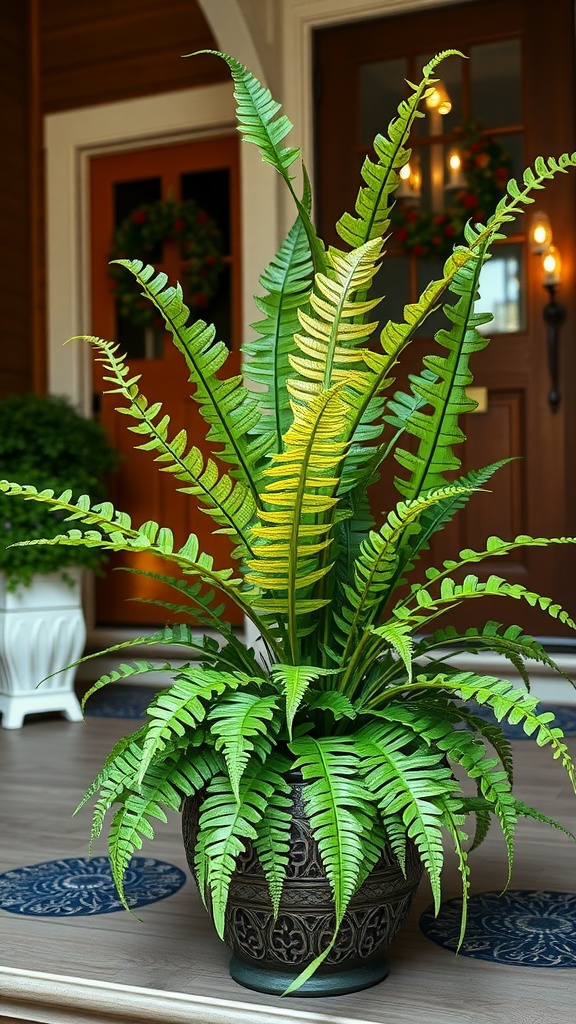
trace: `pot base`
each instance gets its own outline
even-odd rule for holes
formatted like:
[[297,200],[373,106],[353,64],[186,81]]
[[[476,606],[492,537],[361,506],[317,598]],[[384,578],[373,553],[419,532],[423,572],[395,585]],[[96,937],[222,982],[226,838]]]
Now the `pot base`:
[[[388,964],[384,959],[377,959],[350,970],[338,969],[325,974],[320,973],[307,980],[301,987],[290,995],[296,997],[321,997],[347,994],[373,986],[384,980],[388,974]],[[234,981],[247,988],[261,992],[276,995],[282,995],[300,972],[294,972],[269,970],[233,957],[229,966],[230,974]]]

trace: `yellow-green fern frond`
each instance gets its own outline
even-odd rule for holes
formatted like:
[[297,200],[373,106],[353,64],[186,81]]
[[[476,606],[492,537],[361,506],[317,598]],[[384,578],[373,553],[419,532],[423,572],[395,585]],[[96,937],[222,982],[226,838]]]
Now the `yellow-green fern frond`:
[[331,568],[323,556],[331,541],[330,532],[340,468],[347,446],[342,437],[346,432],[346,407],[341,398],[341,387],[336,387],[313,398],[308,406],[293,402],[294,422],[284,437],[285,451],[275,455],[271,466],[264,472],[270,479],[262,495],[264,508],[259,514],[261,524],[254,527],[253,532],[257,540],[254,559],[248,561],[249,571],[247,580],[261,589],[265,594],[253,604],[258,612],[274,613],[287,618],[292,655],[296,658],[300,616],[321,607],[326,601],[314,595],[314,586]]

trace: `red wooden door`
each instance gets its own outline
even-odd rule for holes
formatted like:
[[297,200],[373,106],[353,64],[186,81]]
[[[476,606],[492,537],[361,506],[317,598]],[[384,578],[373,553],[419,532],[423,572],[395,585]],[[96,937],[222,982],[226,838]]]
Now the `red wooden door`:
[[[402,92],[403,80],[418,81],[422,66],[434,53],[457,47],[471,59],[450,58],[439,66],[436,74],[445,80],[454,107],[439,128],[428,116],[417,124],[415,150],[420,154],[423,173],[430,175],[433,147],[443,147],[445,156],[458,137],[458,126],[471,116],[481,119],[483,131],[507,147],[516,176],[539,155],[556,155],[574,148],[574,14],[572,0],[556,0],[553,18],[540,18],[541,7],[532,0],[485,0],[395,17],[387,17],[318,31],[315,43],[317,207],[321,235],[329,242],[337,240],[332,228],[344,210],[352,210],[359,182],[359,169],[376,131],[385,132]],[[486,411],[464,417],[463,429],[469,440],[463,451],[463,473],[512,455],[517,459],[491,479],[488,489],[494,493],[475,495],[447,530],[435,536],[429,562],[436,566],[465,546],[480,550],[490,533],[507,539],[523,533],[539,536],[576,534],[573,467],[576,420],[573,398],[575,362],[568,324],[574,323],[573,257],[576,217],[574,177],[559,175],[534,206],[548,212],[565,263],[559,298],[568,307],[568,322],[561,341],[560,408],[553,413],[548,402],[550,383],[542,310],[548,298],[542,286],[540,261],[529,253],[526,234],[530,213],[516,222],[507,240],[495,248],[491,268],[513,266],[514,316],[501,315],[490,328],[491,344],[473,360],[474,384],[484,390]],[[575,557],[573,548],[522,549],[507,558],[477,565],[478,574],[493,572],[559,600],[576,617],[574,591]],[[429,281],[441,276],[441,261],[429,262],[396,248],[393,235],[388,244],[385,317],[395,318]],[[566,629],[543,614],[499,600],[465,603],[452,618],[460,626],[490,619],[516,621],[540,635],[566,634]],[[422,357],[432,351],[431,333],[440,325],[435,313],[428,327],[405,354],[403,375],[397,377],[397,389],[407,389],[406,373],[420,372]],[[385,486],[377,497],[379,509],[390,507],[399,494]],[[424,201],[435,211],[433,185]]]
[[[160,401],[171,420],[172,436],[185,427],[190,442],[201,448],[207,430],[192,399],[187,367],[165,331],[136,328],[120,318],[108,267],[114,231],[143,204],[169,199],[194,201],[202,214],[216,221],[221,229],[226,263],[216,294],[201,317],[217,325],[218,335],[232,350],[223,374],[228,375],[240,372],[240,224],[237,138],[232,136],[95,157],[91,162],[92,333],[103,338],[119,341],[134,374],[142,375],[138,386],[151,403]],[[95,368],[94,389],[99,398],[99,415],[123,458],[121,469],[112,485],[115,506],[129,513],[137,524],[151,519],[173,530],[177,543],[183,543],[190,532],[198,534],[203,549],[214,555],[217,565],[225,565],[229,548],[226,538],[212,535],[213,521],[196,508],[194,498],[178,493],[172,474],[160,473],[150,453],[133,450],[139,438],[127,429],[131,421],[115,412],[116,396],[106,394],[99,367]],[[177,594],[133,572],[109,572],[97,585],[97,622],[102,625],[156,624],[175,617],[152,604],[134,602],[133,598],[175,601]],[[167,273],[170,283],[184,280],[181,250],[175,241],[165,240],[148,262]],[[161,572],[168,568],[145,554],[114,560],[114,566],[129,565]]]

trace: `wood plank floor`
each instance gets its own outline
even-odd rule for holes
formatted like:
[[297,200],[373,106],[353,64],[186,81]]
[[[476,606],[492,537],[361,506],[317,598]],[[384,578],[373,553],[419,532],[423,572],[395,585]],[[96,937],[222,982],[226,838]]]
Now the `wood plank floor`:
[[[36,919],[0,912],[0,1019],[39,1021],[49,1024],[120,1021],[193,1022],[200,1024],[275,1024],[306,1021],[312,1024],[343,1024],[361,1021],[385,1024],[572,1024],[576,1019],[576,970],[512,968],[457,956],[432,944],[418,930],[419,913],[430,903],[429,889],[423,882],[406,928],[390,956],[390,975],[383,983],[363,993],[323,999],[280,999],[243,990],[228,977],[226,949],[213,934],[191,879],[176,895],[139,910],[140,921],[124,912],[64,920]],[[55,858],[86,855],[90,810],[71,819],[71,811],[117,737],[131,728],[130,722],[90,717],[84,725],[31,717],[21,731],[0,731],[0,871]],[[576,843],[541,824],[521,821],[518,830],[518,849],[512,887],[576,890]],[[562,769],[532,742],[516,742],[518,795],[576,831],[576,801]],[[495,828],[485,843],[472,857],[472,890],[496,889],[505,881],[505,849]],[[166,826],[159,825],[156,842],[142,851],[186,869],[176,817]],[[449,865],[443,893],[446,899],[460,893],[455,868]],[[103,841],[93,852],[105,853]],[[576,740],[568,741],[576,756]]]

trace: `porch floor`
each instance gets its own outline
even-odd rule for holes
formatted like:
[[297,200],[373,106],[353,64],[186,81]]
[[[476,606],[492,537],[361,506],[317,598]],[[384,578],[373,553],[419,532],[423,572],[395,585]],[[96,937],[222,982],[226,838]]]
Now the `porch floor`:
[[[378,1024],[484,1024],[572,1024],[576,999],[576,970],[514,967],[454,955],[425,939],[418,926],[420,914],[430,903],[429,887],[423,882],[406,927],[389,957],[390,975],[383,983],[362,993],[322,999],[281,999],[244,990],[231,980],[227,970],[228,952],[213,933],[191,879],[177,894],[138,910],[140,921],[125,911],[64,919],[26,917],[0,911],[0,1019],[58,1024],[105,1024],[117,1021],[185,1022],[189,1024],[356,1024],[363,1021]],[[0,729],[0,872],[53,859],[86,856],[90,816],[88,809],[71,819],[71,812],[117,738],[132,726],[116,718],[89,718],[84,725],[39,716],[28,719],[23,729],[10,732]],[[512,884],[513,889],[576,890],[576,846],[565,836],[537,823],[521,821],[518,827],[518,849]],[[530,741],[514,742],[517,767],[517,796],[576,831],[576,802],[562,768]],[[497,889],[505,882],[505,848],[495,827],[481,848],[471,856],[472,892]],[[187,870],[177,821],[175,817],[166,825],[158,824],[156,841],[141,852]],[[460,895],[455,866],[450,860],[444,884],[444,899]],[[93,853],[105,854],[105,844],[100,840]],[[576,756],[576,738],[567,741]]]

